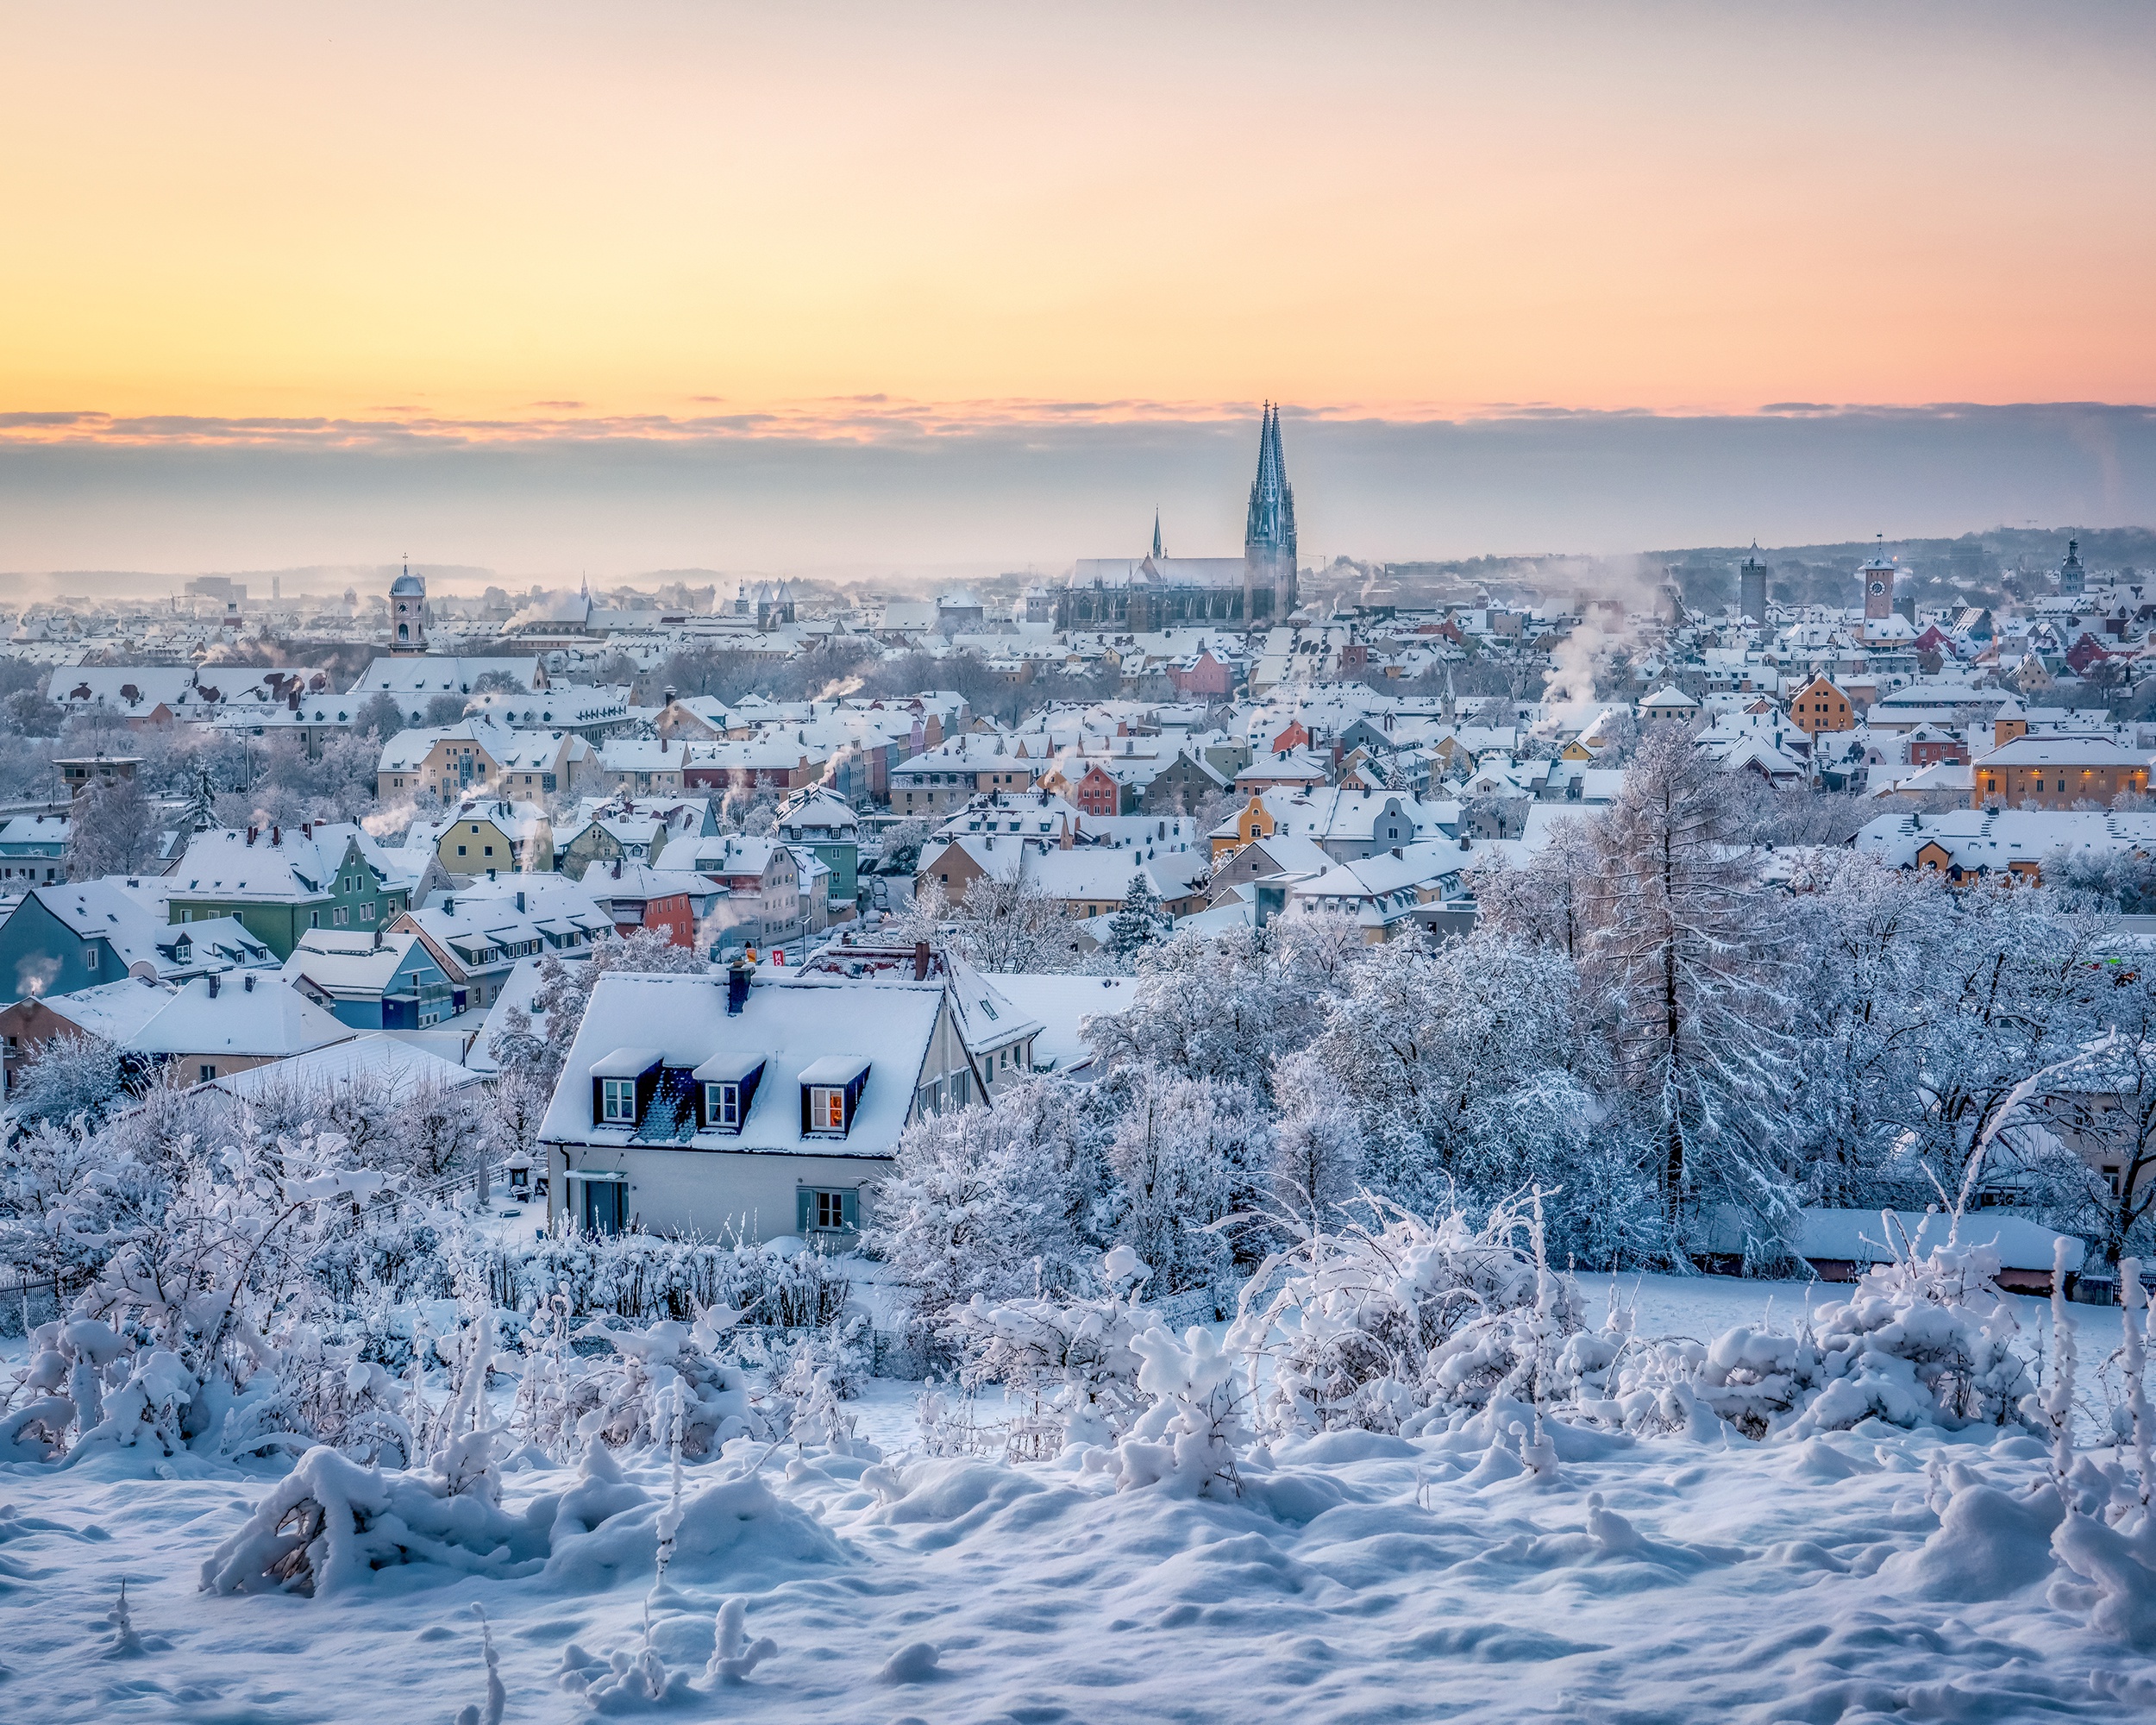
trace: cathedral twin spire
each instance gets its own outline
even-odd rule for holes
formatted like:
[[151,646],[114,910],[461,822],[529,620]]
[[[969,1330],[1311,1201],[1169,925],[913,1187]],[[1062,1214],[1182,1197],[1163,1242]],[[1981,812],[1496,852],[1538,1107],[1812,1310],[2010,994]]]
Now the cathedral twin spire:
[[1283,553],[1292,568],[1296,554],[1296,534],[1292,487],[1286,480],[1277,405],[1264,405],[1257,471],[1251,487],[1246,528],[1246,556],[1263,549]]

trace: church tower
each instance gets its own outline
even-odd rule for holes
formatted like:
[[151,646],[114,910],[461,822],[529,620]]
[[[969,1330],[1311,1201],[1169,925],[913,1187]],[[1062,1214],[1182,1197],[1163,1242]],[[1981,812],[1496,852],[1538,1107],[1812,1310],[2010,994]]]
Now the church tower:
[[429,619],[424,578],[412,575],[406,563],[400,576],[392,582],[391,592],[392,624],[390,650],[392,656],[420,655],[427,651],[426,628]]
[[1297,604],[1297,543],[1292,488],[1286,480],[1276,405],[1267,403],[1263,411],[1257,471],[1250,491],[1245,538],[1244,626],[1254,626],[1261,603],[1269,603],[1272,622],[1283,623]]

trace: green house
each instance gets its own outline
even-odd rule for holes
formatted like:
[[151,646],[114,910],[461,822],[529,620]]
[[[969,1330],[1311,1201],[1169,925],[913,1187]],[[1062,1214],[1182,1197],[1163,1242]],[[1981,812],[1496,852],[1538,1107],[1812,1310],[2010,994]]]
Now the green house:
[[281,960],[290,956],[310,928],[367,932],[386,925],[409,906],[410,888],[372,862],[356,826],[342,824],[213,830],[197,834],[170,877],[169,921],[184,925],[230,915]]

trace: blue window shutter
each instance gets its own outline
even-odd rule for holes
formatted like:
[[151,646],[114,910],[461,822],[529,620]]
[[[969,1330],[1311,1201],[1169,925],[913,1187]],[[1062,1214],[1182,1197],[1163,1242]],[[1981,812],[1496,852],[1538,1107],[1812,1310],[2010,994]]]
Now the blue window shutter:
[[814,1192],[804,1186],[797,1189],[797,1233],[805,1237],[811,1232]]
[[849,1230],[857,1230],[859,1226],[858,1203],[858,1191],[848,1190],[842,1195],[842,1215],[844,1226]]

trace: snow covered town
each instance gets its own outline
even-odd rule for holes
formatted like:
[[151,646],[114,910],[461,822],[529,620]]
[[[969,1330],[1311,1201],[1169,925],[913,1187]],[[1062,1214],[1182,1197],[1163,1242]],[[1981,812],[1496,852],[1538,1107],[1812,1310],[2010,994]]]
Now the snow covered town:
[[[5,1028],[0,1559],[14,1600],[56,1599],[7,1654],[16,1716],[572,1718],[662,1707],[779,1718],[1903,1718],[2122,1717],[2156,1702],[2156,1543],[2142,1265],[2156,1239],[2156,586],[2090,536],[1470,565],[1301,564],[1279,418],[1264,416],[1242,555],[1143,554],[912,598],[776,580],[454,596],[405,565],[376,593],[287,599],[219,577],[153,605],[31,605],[12,618],[0,673],[0,1019]],[[343,1634],[401,1654],[397,1700],[299,1704],[333,1597]]]

